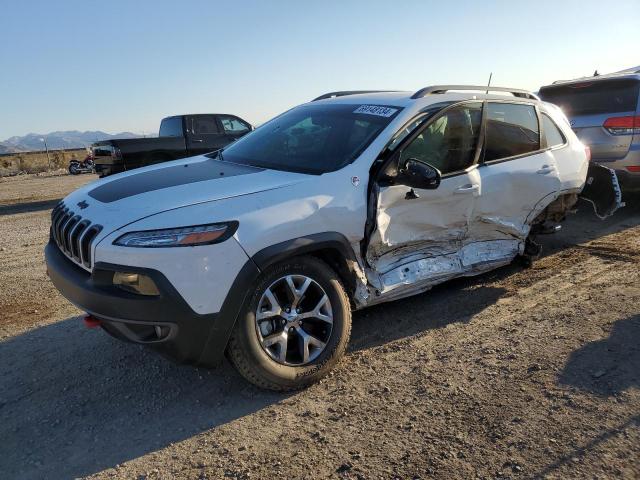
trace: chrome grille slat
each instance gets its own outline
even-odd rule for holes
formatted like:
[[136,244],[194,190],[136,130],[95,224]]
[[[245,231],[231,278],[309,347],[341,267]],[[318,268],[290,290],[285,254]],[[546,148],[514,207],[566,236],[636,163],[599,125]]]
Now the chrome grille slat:
[[61,247],[66,254],[68,251],[68,247],[66,243],[66,228],[73,218],[73,212],[69,211],[66,215],[62,223],[61,221],[60,229],[59,234],[60,232],[60,241]]
[[59,246],[60,246],[62,238],[61,232],[61,228],[64,223],[67,220],[68,216],[68,209],[65,208],[65,209],[62,214],[58,219],[56,223],[55,229],[55,233],[57,237],[57,242]]
[[52,231],[57,244],[58,242],[59,244],[59,239],[57,230],[58,224],[64,214],[64,208],[62,208],[57,212],[52,224]]
[[91,249],[91,244],[94,238],[95,238],[102,228],[102,227],[98,225],[94,225],[87,229],[87,233],[83,236],[83,240],[80,245],[80,249],[81,249],[85,258],[84,261],[84,266],[90,267],[92,254]]
[[90,224],[88,224],[86,228],[84,230],[80,235],[78,239],[78,247],[80,259],[80,263],[86,266],[90,265],[90,263],[84,254],[82,246],[85,238],[88,233],[89,233],[90,229]]
[[62,227],[67,220],[69,216],[69,209],[65,208],[62,213],[62,214],[58,219],[56,225],[56,233],[58,237],[59,244],[62,240],[62,236],[61,231]]
[[73,215],[65,227],[65,236],[64,240],[67,247],[68,253],[73,257],[73,248],[71,240],[71,235],[73,231],[76,227],[79,222],[80,222],[81,218],[79,215]]
[[90,223],[86,220],[79,220],[73,230],[70,233],[69,239],[71,247],[71,254],[74,259],[81,262],[80,254],[79,241],[80,236]]
[[56,237],[55,232],[55,226],[58,219],[62,213],[63,209],[61,205],[59,203],[59,205],[55,207],[52,211],[51,218],[51,233],[55,240]]
[[93,224],[87,219],[83,219],[82,216],[73,211],[61,202],[55,206],[51,213],[51,235],[53,240],[57,245],[61,252],[72,261],[83,268],[90,271],[92,267],[91,254],[91,250],[93,241],[102,229],[102,226]]

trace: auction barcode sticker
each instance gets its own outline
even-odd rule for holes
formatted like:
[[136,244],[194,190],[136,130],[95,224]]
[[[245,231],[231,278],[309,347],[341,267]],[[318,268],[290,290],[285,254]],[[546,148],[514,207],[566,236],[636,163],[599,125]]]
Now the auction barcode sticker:
[[360,114],[366,114],[379,116],[386,117],[390,117],[399,110],[397,109],[389,107],[371,105],[362,105],[356,109],[353,113]]

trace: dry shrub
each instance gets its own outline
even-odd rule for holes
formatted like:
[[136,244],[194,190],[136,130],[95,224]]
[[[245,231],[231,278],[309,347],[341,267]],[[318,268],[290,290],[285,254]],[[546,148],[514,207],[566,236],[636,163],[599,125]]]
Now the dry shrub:
[[[21,173],[37,173],[44,172],[49,170],[49,163],[46,152],[26,152],[3,156],[0,156],[0,176],[4,176],[15,175]],[[73,158],[80,160],[84,159],[86,153],[85,149],[77,149],[73,150],[53,150],[49,152],[50,160],[50,170],[56,170],[62,168],[67,168],[69,161]]]

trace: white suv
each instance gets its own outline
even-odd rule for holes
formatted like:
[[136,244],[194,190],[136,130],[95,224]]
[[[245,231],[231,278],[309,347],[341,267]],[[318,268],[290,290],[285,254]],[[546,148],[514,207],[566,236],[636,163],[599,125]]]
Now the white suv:
[[611,213],[621,201],[614,174],[602,166],[589,167],[588,152],[575,136],[560,109],[523,90],[463,86],[435,86],[415,92],[334,92],[285,112],[229,146],[214,153],[140,169],[96,181],[69,195],[52,212],[51,240],[44,251],[51,281],[70,301],[88,312],[87,320],[119,338],[152,346],[180,361],[209,365],[218,363],[225,352],[245,378],[262,387],[284,391],[302,387],[324,376],[344,353],[351,333],[351,310],[416,294],[453,277],[475,275],[511,262],[517,255],[529,260],[540,253],[533,236],[557,230],[567,211],[573,207],[589,176],[588,189],[600,215]]

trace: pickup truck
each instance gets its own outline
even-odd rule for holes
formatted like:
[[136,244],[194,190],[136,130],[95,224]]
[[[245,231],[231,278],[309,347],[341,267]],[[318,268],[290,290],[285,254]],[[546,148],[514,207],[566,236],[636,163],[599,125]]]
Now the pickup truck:
[[102,177],[136,168],[215,151],[233,142],[253,129],[249,123],[235,115],[223,114],[191,114],[166,117],[161,121],[158,138],[112,139],[93,143],[92,148],[96,172]]

